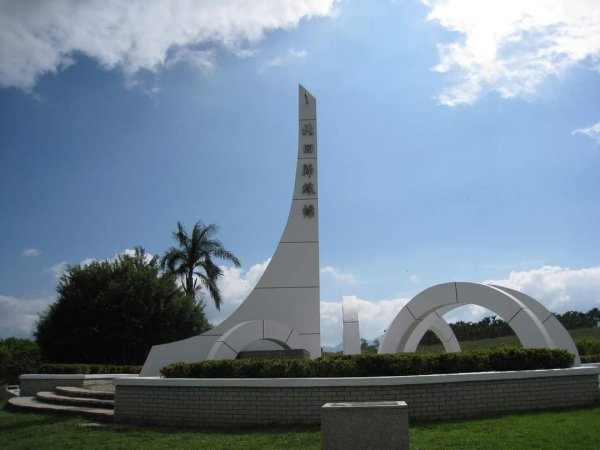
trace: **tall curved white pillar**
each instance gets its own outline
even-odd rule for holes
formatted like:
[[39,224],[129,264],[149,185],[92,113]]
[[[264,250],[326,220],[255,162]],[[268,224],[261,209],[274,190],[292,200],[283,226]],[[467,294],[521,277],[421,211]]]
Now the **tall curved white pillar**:
[[[171,343],[153,346],[141,371],[141,376],[157,376],[161,367],[174,362],[198,362],[214,356],[233,358],[248,344],[260,338],[276,342],[285,348],[293,341],[294,347],[308,350],[312,359],[321,355],[320,338],[320,289],[319,266],[317,134],[316,99],[303,87],[299,85],[298,147],[294,188],[288,220],[279,244],[268,266],[254,289],[234,313],[219,325],[204,334]],[[290,330],[287,338],[281,330]]]

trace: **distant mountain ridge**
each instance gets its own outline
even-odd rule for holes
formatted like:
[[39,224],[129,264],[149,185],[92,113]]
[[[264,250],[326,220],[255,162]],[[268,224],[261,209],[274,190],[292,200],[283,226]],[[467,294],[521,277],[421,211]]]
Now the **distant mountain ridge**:
[[[340,343],[334,346],[323,346],[322,349],[324,352],[333,353],[338,352],[342,352],[343,350],[343,342],[340,342]],[[362,339],[361,337],[361,342],[366,341],[368,345],[373,345],[377,342],[375,341],[381,340],[381,336],[380,338],[368,339]]]

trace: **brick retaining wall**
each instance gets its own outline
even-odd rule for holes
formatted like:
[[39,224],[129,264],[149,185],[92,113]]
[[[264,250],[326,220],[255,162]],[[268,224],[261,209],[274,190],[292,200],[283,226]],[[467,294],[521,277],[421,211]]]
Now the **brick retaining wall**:
[[116,380],[115,422],[183,426],[220,426],[318,424],[320,420],[320,406],[330,402],[388,401],[407,401],[411,421],[425,421],[457,419],[510,412],[589,405],[597,401],[600,393],[598,386],[599,368],[582,367],[578,368],[533,371],[393,377],[318,379],[171,379],[145,378]]

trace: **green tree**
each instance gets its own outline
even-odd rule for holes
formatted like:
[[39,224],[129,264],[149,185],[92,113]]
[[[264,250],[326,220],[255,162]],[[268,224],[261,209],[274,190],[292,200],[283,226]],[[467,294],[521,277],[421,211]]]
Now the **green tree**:
[[35,373],[41,363],[40,352],[37,344],[33,340],[10,337],[0,341],[0,385],[4,383],[17,384],[19,375],[25,373]]
[[45,361],[64,363],[142,364],[152,345],[194,336],[210,328],[204,315],[202,306],[187,296],[178,288],[175,275],[170,273],[162,273],[156,257],[152,258],[138,247],[133,255],[121,255],[112,261],[96,261],[86,266],[69,266],[61,277],[57,289],[57,300],[40,316],[35,334]]
[[218,231],[217,225],[213,224],[205,225],[198,221],[189,235],[182,224],[178,221],[177,230],[172,235],[178,246],[169,248],[161,260],[161,267],[171,273],[175,274],[181,281],[182,288],[187,295],[193,298],[199,298],[200,304],[203,305],[204,296],[202,289],[206,289],[213,300],[216,307],[219,311],[223,300],[216,282],[222,275],[222,271],[214,262],[215,257],[232,262],[237,267],[241,266],[238,258],[232,253],[224,248],[221,242],[213,237]]
[[597,315],[598,309],[593,309],[586,313],[575,311],[568,311],[562,314],[554,314],[557,318],[565,328],[569,330],[583,328],[589,328],[596,327],[598,322],[598,318],[593,316]]
[[595,327],[600,327],[600,309],[598,308],[593,308],[587,312],[587,316],[592,320],[595,322],[594,328]]
[[362,338],[360,339],[361,343],[361,353],[364,354],[376,354],[378,350],[380,342],[379,339],[375,339],[372,343],[370,343],[366,340]]

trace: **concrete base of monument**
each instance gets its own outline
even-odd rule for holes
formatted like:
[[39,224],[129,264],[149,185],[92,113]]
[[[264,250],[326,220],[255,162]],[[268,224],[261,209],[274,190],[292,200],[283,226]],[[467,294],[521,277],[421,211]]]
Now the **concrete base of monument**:
[[385,401],[383,402],[327,403],[321,409],[321,446],[323,450],[383,449],[409,449],[408,431],[409,425],[409,414],[408,405],[403,401]]

